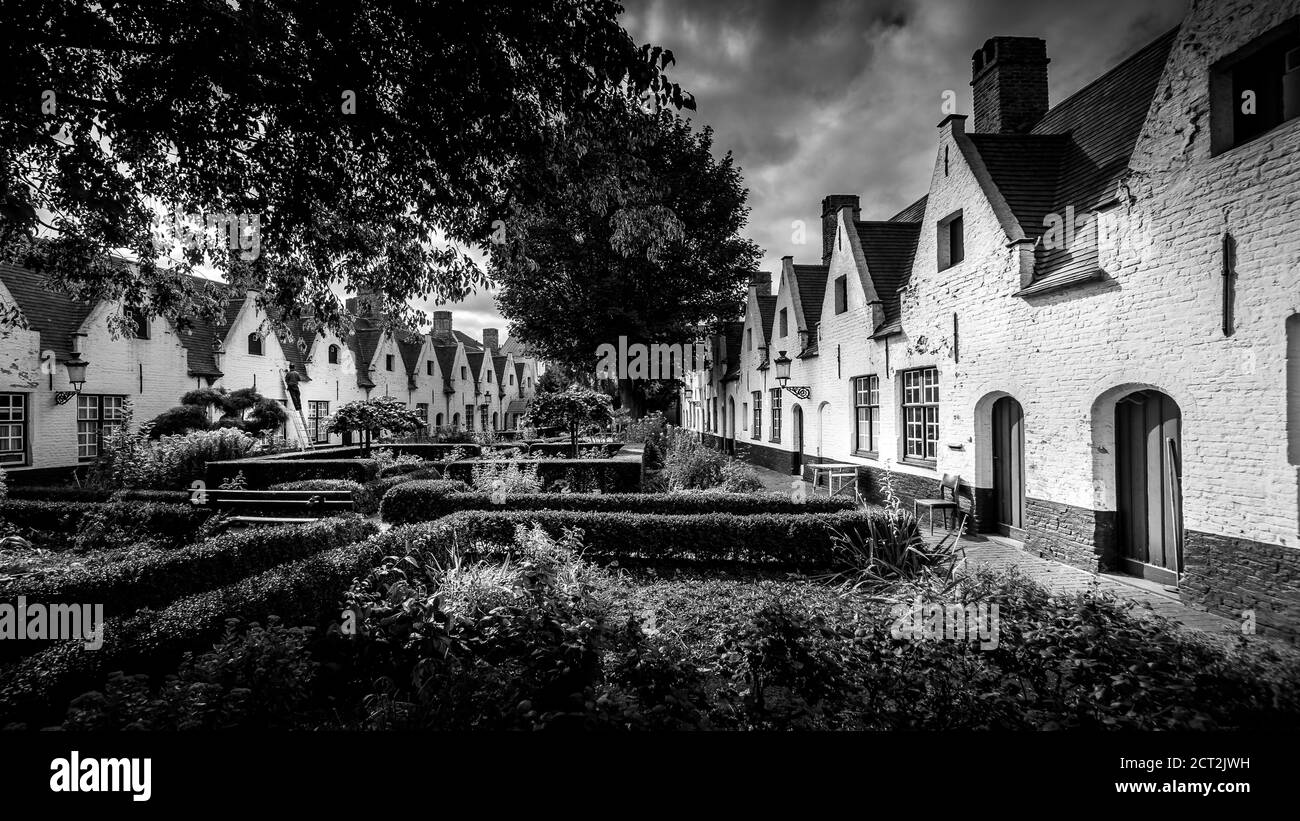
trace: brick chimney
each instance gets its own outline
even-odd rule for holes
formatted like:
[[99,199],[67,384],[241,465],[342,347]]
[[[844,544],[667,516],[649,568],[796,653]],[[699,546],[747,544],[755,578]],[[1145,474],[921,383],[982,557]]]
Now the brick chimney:
[[759,296],[771,296],[771,277],[769,273],[765,272],[757,272],[752,275],[750,284]]
[[822,265],[828,265],[833,252],[836,235],[838,214],[843,207],[851,207],[853,211],[853,218],[856,222],[860,217],[860,201],[857,195],[836,194],[827,196],[823,199],[822,224],[822,242],[823,248]]
[[448,311],[434,311],[432,314],[432,325],[430,333],[436,337],[452,335],[452,312]]
[[490,354],[495,354],[499,347],[499,334],[498,329],[492,328],[485,328],[482,332],[482,339],[484,347]]
[[975,133],[1028,133],[1047,111],[1049,106],[1048,94],[1046,42],[1039,38],[999,36],[989,39],[972,57],[973,116]]

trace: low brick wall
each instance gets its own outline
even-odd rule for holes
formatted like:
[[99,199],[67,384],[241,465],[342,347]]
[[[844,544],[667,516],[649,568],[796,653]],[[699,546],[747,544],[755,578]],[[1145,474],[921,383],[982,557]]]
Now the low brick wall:
[[[940,494],[940,479],[894,471],[892,475],[893,490],[906,510],[913,511],[915,500],[921,498],[938,498]],[[871,466],[862,466],[858,472],[858,491],[868,501],[879,504],[885,504],[884,485],[886,470]],[[963,482],[958,497],[961,512],[967,515],[966,533],[975,533],[977,520],[976,497],[972,487]],[[923,510],[921,514],[928,526],[928,515]]]
[[1254,609],[1257,626],[1265,631],[1273,631],[1295,641],[1300,638],[1300,549],[1187,530],[1184,542],[1184,574],[1180,580],[1179,591],[1183,600],[1234,619],[1240,619],[1243,610]]
[[1116,515],[1114,511],[1098,511],[1056,502],[1026,497],[1025,504],[1026,549],[1043,557],[1053,559],[1089,571],[1114,569],[1118,563],[1115,547]]

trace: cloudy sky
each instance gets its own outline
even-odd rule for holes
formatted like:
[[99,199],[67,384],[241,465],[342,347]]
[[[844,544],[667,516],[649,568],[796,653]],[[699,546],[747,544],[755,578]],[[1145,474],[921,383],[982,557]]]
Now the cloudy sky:
[[[627,7],[622,23],[638,43],[651,42],[673,50],[677,63],[670,75],[698,99],[694,122],[714,128],[716,154],[732,151],[744,173],[751,210],[747,233],[764,251],[763,271],[776,272],[785,254],[807,263],[820,262],[820,202],[827,193],[860,194],[864,219],[886,219],[925,193],[935,153],[935,135],[945,89],[956,92],[959,113],[970,114],[971,54],[993,35],[1036,36],[1048,41],[1050,102],[1056,104],[1180,21],[1187,0],[988,0],[622,0]],[[456,327],[478,338],[482,327],[507,327],[486,291],[453,308]],[[802,219],[808,227],[806,245],[793,245],[791,223]]]

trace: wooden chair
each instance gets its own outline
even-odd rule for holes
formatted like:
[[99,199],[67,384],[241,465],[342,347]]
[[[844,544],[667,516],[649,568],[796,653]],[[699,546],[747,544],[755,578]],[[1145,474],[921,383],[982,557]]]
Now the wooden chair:
[[[935,509],[943,512],[945,524],[945,528],[949,528],[948,511],[960,514],[959,496],[961,484],[959,475],[945,474],[940,485],[940,498],[915,499],[914,504],[914,515],[919,520],[919,507],[925,507],[929,513],[930,532],[932,536],[934,528],[933,516]],[[945,491],[951,491],[951,499],[945,498]]]

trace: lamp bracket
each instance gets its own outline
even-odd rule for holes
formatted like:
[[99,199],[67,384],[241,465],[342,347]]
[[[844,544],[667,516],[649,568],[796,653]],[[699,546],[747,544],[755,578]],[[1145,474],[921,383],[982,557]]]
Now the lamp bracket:
[[806,401],[810,399],[811,393],[809,386],[783,386],[784,390],[789,392],[798,398]]
[[54,395],[54,400],[56,405],[63,405],[79,394],[79,391],[57,391]]

